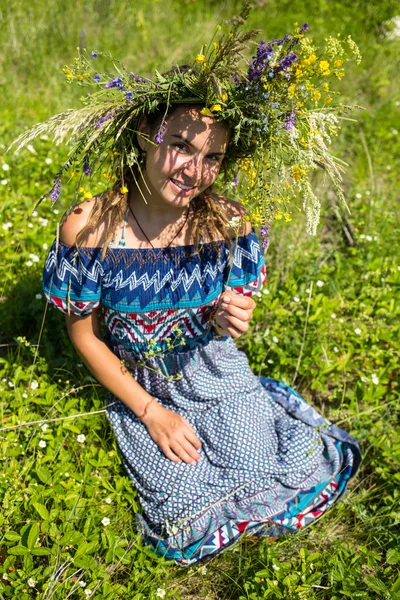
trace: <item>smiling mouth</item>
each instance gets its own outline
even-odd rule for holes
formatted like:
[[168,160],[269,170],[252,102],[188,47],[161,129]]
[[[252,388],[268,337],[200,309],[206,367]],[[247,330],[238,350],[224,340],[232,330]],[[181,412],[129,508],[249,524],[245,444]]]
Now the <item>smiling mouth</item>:
[[171,178],[170,179],[170,180],[172,183],[183,191],[189,191],[194,190],[196,186],[189,186],[182,183],[175,179]]

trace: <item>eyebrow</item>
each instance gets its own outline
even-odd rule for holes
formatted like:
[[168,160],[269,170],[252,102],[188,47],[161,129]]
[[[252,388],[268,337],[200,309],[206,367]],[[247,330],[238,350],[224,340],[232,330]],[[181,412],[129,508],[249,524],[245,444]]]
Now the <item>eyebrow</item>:
[[[172,134],[172,137],[176,138],[186,143],[192,147],[194,148],[194,146],[191,141],[187,138],[181,135],[176,134]],[[223,152],[210,152],[207,154],[213,154],[217,156],[225,156],[225,153]]]

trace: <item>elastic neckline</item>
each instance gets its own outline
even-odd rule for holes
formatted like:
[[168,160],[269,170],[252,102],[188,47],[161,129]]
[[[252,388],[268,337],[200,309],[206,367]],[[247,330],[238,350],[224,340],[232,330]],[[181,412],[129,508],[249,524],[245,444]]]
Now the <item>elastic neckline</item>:
[[[195,244],[187,244],[183,245],[164,247],[158,247],[150,248],[152,247],[140,248],[118,247],[108,247],[106,251],[118,252],[141,251],[145,252],[164,251],[168,251],[176,249],[180,249],[195,248]],[[102,247],[93,247],[69,245],[59,240],[59,245],[70,248],[75,248],[83,250],[102,250]],[[205,242],[200,246],[210,246],[215,243],[224,245],[226,243],[223,239],[212,242]],[[255,235],[255,231],[253,227],[252,230],[247,234],[237,237],[238,241],[246,238],[252,235]],[[236,238],[232,238],[232,242],[236,241]]]

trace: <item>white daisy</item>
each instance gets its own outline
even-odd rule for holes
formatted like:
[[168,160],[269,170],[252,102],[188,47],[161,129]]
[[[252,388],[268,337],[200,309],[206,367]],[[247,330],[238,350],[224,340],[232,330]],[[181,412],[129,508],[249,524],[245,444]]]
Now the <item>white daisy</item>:
[[40,448],[45,448],[47,446],[46,441],[42,440],[40,440],[38,444]]
[[108,526],[110,523],[110,519],[108,517],[104,517],[101,522],[103,525],[104,526]]
[[79,434],[76,439],[77,439],[78,442],[83,444],[85,442],[86,438],[84,434]]

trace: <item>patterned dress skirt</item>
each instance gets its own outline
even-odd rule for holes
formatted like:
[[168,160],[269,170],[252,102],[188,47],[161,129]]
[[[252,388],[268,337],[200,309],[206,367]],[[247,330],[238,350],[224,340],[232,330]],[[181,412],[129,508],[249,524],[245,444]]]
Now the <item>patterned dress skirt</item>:
[[[181,374],[180,380],[170,380],[143,367],[134,367],[133,375],[139,383],[165,407],[185,417],[192,426],[202,443],[200,460],[197,464],[175,463],[168,459],[151,438],[145,426],[128,407],[113,395],[108,402],[107,414],[117,439],[124,465],[138,492],[142,511],[136,518],[146,544],[150,544],[158,554],[185,566],[214,555],[238,541],[242,535],[275,536],[296,531],[318,519],[343,493],[349,479],[356,471],[360,462],[360,451],[356,440],[321,416],[292,389],[283,383],[269,378],[259,378],[252,373],[247,359],[230,338],[213,338],[205,345],[183,353],[172,353],[153,359],[153,368],[163,373]],[[121,347],[114,350],[129,364],[130,354]]]

